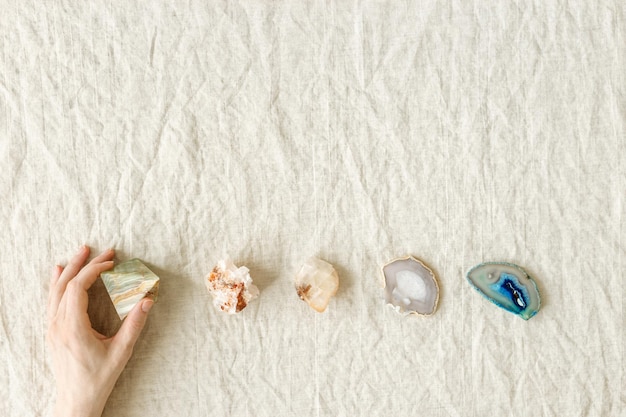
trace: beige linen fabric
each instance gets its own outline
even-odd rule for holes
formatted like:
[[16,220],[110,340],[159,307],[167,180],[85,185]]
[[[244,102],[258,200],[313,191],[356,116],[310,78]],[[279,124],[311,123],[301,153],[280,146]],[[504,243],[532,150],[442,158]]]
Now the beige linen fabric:
[[[0,5],[0,227],[0,416],[45,415],[54,402],[53,380],[45,348],[45,303],[51,266],[64,262],[84,242],[98,251],[115,246],[120,261],[139,256],[162,277],[160,298],[131,360],[110,398],[104,416],[624,416],[624,307],[626,151],[625,8],[623,1],[418,1],[149,2],[2,1]],[[544,306],[528,323],[490,304],[466,283],[465,272],[479,262],[499,259],[524,266],[537,280]],[[401,317],[383,303],[379,269],[386,260],[406,254],[417,256],[436,271],[442,291],[438,310],[432,317]],[[204,289],[203,276],[226,254],[248,267],[262,294],[240,316],[217,313]],[[336,265],[341,288],[325,314],[316,314],[297,298],[291,281],[302,261],[314,254]],[[91,313],[95,327],[111,333],[120,325],[100,283],[91,292]]]

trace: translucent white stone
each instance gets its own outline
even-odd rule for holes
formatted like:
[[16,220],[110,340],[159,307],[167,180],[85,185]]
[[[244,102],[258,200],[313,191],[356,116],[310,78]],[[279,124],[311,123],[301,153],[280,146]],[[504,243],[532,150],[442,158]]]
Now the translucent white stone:
[[305,263],[297,274],[295,280],[295,285],[298,296],[312,308],[318,312],[323,312],[327,307],[331,298],[337,293],[339,282],[337,273],[331,264],[317,258],[311,257]]
[[394,290],[394,294],[398,294],[399,297],[405,296],[407,300],[417,300],[424,301],[427,296],[427,285],[422,277],[418,274],[411,271],[405,271],[399,271],[396,275],[397,285]]
[[396,309],[399,313],[412,313],[422,315],[430,315],[434,313],[438,304],[439,294],[439,288],[433,272],[420,261],[413,257],[409,256],[391,261],[383,267],[383,274],[385,281],[385,300]]

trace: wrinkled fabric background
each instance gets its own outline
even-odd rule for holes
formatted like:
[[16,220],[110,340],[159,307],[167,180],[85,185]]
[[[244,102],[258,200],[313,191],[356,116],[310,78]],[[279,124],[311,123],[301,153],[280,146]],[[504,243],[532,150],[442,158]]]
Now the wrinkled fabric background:
[[[108,402],[104,416],[475,416],[624,416],[626,410],[624,351],[625,190],[626,184],[625,5],[620,1],[448,2],[340,1],[314,2],[143,2],[58,2],[2,1],[0,17],[0,248],[0,416],[27,416],[47,414],[54,402],[54,383],[45,347],[45,304],[51,267],[68,259],[83,242],[98,251],[115,246],[118,260],[140,257],[162,278],[160,298],[131,360]],[[524,266],[537,280],[544,306],[528,323],[486,302],[465,280],[465,272],[479,262],[499,259]],[[389,259],[407,254],[416,255],[435,270],[442,288],[438,312],[432,317],[401,317],[382,301],[380,267]],[[262,295],[241,314],[233,317],[217,313],[204,289],[203,278],[225,254],[249,267]],[[315,313],[297,298],[291,280],[303,261],[314,254],[334,264],[342,279],[339,292],[324,315]],[[120,325],[101,283],[92,288],[90,312],[95,327],[110,334]]]

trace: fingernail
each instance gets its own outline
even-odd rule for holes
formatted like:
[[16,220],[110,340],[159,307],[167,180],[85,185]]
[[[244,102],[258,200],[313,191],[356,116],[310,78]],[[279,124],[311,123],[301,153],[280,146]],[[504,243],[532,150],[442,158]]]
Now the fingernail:
[[151,309],[154,303],[154,301],[150,299],[146,299],[142,304],[142,310],[144,313],[148,313]]

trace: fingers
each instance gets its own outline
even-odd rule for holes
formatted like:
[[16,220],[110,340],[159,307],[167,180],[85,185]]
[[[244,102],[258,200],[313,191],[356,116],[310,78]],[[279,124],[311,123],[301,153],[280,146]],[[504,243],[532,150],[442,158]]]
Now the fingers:
[[117,334],[114,337],[113,342],[119,355],[126,361],[130,358],[133,349],[144,327],[147,320],[148,314],[154,303],[153,299],[145,298],[136,305],[126,318]]
[[58,267],[53,273],[51,284],[49,299],[48,312],[49,317],[54,316],[57,312],[62,299],[67,290],[68,286],[73,280],[77,280],[76,286],[79,293],[72,297],[74,306],[79,310],[86,310],[87,299],[81,296],[79,292],[84,291],[86,296],[86,291],[95,281],[101,272],[111,268],[113,265],[112,259],[114,255],[114,251],[110,249],[102,253],[89,262],[87,266],[83,267],[90,252],[88,246],[82,246],[65,268]]
[[50,291],[49,289],[47,310],[48,316],[49,321],[52,315],[56,313],[57,306],[55,304],[53,307],[53,302],[54,298],[53,295],[55,292],[54,287],[60,276],[63,271],[63,266],[56,265],[53,270],[51,278]]
[[79,250],[73,257],[67,266],[63,269],[57,278],[53,272],[53,279],[51,280],[51,284],[49,298],[49,315],[52,316],[56,314],[60,302],[68,283],[78,272],[85,262],[89,254],[89,248],[86,246],[82,246]]
[[79,248],[79,250],[72,258],[68,264],[59,278],[57,284],[62,285],[64,282],[65,284],[75,276],[80,270],[85,263],[88,257],[90,252],[90,247],[84,245]]
[[[86,315],[88,306],[88,295],[87,291],[98,277],[100,273],[112,268],[115,262],[111,261],[105,261],[97,264],[90,263],[82,269],[76,277],[68,284],[61,303],[65,305],[65,314],[70,311],[72,316],[80,319],[81,315]],[[81,317],[86,319],[86,316]]]
[[90,264],[100,263],[105,261],[109,261],[112,260],[115,253],[113,249],[109,249],[104,251],[96,257],[92,259],[89,263]]
[[64,269],[62,266],[58,265],[57,264],[53,270],[51,278],[51,286],[54,286],[58,280]]
[[[82,269],[74,279],[74,285],[75,285],[86,291],[90,288],[102,272],[112,268],[114,264],[114,262],[110,260],[103,261],[95,263],[95,259],[94,259]],[[112,258],[113,254],[112,252],[106,255],[110,258]]]
[[108,249],[93,259],[84,267],[78,273],[73,280],[77,286],[86,291],[91,287],[101,273],[113,267],[114,264],[112,260],[114,256],[114,249]]

